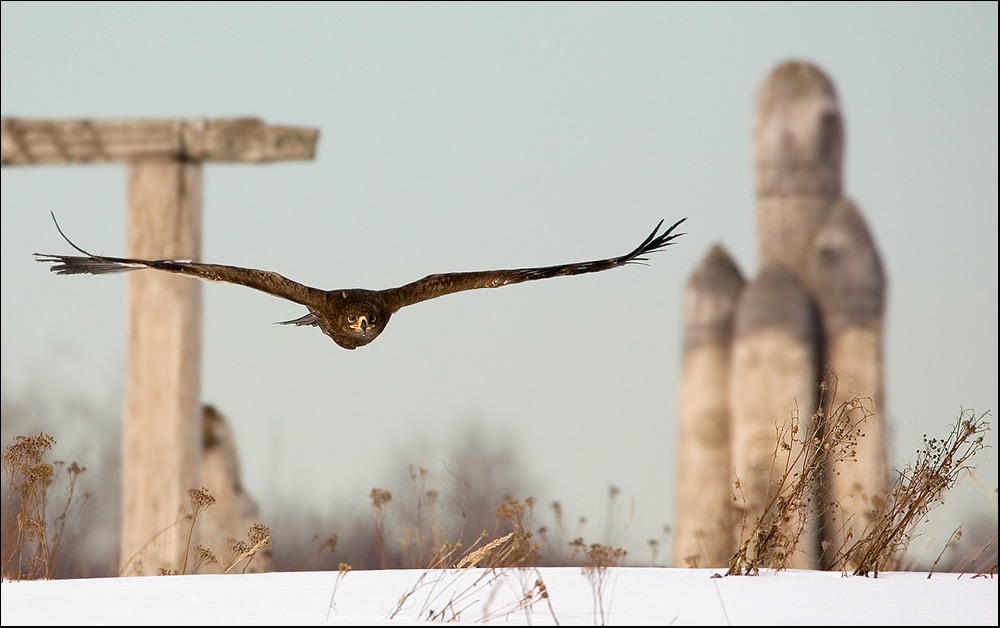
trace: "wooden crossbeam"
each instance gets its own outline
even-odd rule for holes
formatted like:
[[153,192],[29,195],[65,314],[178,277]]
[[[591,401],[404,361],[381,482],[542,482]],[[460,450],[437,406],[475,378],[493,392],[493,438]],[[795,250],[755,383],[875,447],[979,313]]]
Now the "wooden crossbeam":
[[0,162],[5,166],[86,163],[133,160],[138,158],[161,157],[180,161],[249,162],[264,162],[313,159],[319,132],[316,128],[268,125],[256,118],[145,120],[141,119],[99,120],[84,119],[46,120],[15,118],[2,118],[2,152]]

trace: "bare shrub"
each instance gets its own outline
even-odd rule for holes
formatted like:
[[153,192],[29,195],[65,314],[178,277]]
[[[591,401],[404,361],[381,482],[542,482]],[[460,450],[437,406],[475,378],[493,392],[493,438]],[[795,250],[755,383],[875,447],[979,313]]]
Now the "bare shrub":
[[[11,387],[5,386],[0,401],[2,420],[0,439],[4,451],[8,451],[19,437],[35,438],[39,434],[55,434],[59,440],[46,455],[46,461],[57,457],[77,461],[68,463],[57,459],[51,461],[53,468],[52,483],[46,491],[45,518],[48,526],[49,560],[43,578],[94,577],[113,576],[117,571],[117,550],[119,509],[118,484],[118,451],[117,412],[69,395],[55,395],[28,387],[11,394]],[[19,492],[10,482],[6,472],[1,476],[3,485],[0,491],[0,510],[3,514],[4,561],[16,534],[16,514],[21,508]]]
[[854,575],[876,576],[892,564],[897,555],[905,549],[913,537],[915,527],[924,520],[929,511],[942,504],[946,491],[954,486],[960,475],[970,471],[969,460],[985,447],[984,436],[990,425],[985,419],[989,413],[977,415],[972,410],[963,410],[944,440],[924,436],[923,448],[916,451],[916,460],[899,472],[884,502],[876,505],[877,515],[866,529],[864,536],[843,550],[838,557],[840,565],[852,566]]
[[[57,441],[43,432],[35,436],[16,436],[3,455],[5,497],[2,509],[2,575],[11,580],[53,578],[62,547],[66,538],[69,522],[80,502],[88,499],[88,494],[77,494],[78,479],[86,469],[75,463],[47,462],[47,455]],[[61,509],[54,521],[50,520],[50,491],[57,481],[65,482],[65,498],[55,505]]]
[[[739,545],[729,564],[727,575],[756,575],[761,568],[786,569],[794,552],[800,551],[802,537],[808,532],[811,524],[822,519],[825,509],[835,506],[827,503],[817,503],[816,497],[822,488],[826,471],[835,462],[854,460],[857,444],[864,422],[873,415],[867,398],[857,397],[843,403],[826,418],[821,401],[808,429],[801,428],[797,414],[793,414],[789,421],[777,427],[776,449],[773,453],[772,465],[778,466],[778,473],[772,473],[770,477],[780,477],[779,481],[770,487],[763,509],[756,513],[748,513],[743,507]],[[738,477],[733,488],[740,493],[740,482]],[[740,502],[735,494],[732,501]],[[825,393],[825,386],[821,386],[821,393]]]

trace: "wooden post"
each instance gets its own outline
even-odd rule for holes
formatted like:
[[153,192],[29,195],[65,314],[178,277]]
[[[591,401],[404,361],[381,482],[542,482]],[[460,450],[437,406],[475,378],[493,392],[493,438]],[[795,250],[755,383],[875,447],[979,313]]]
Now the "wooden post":
[[760,269],[776,262],[783,264],[803,278],[803,269],[813,237],[825,218],[830,207],[841,195],[843,150],[844,140],[841,112],[833,84],[819,68],[806,62],[792,61],[778,65],[769,75],[758,92],[754,129],[754,145],[756,172],[758,255]]
[[[128,351],[122,448],[122,528],[119,560],[123,574],[146,574],[181,570],[186,539],[185,527],[176,523],[190,505],[187,490],[199,488],[202,423],[200,384],[201,303],[199,282],[163,273],[139,272],[128,276]],[[123,161],[129,164],[128,255],[138,257],[198,259],[201,248],[202,161],[263,162],[313,158],[319,131],[311,128],[272,126],[253,118],[210,120],[37,120],[3,118],[1,163],[5,166]]]
[[[831,555],[841,550],[850,539],[859,540],[877,505],[888,491],[889,471],[887,456],[885,417],[883,334],[886,281],[880,256],[862,216],[854,204],[843,197],[832,209],[826,221],[817,234],[807,266],[812,291],[822,319],[826,344],[827,401],[824,415],[831,418],[833,410],[856,397],[866,398],[866,406],[873,413],[861,427],[863,435],[857,442],[855,461],[844,461],[833,465],[827,483],[828,497],[840,506],[829,512],[824,527],[824,536]],[[829,562],[831,556],[825,556],[828,568],[841,568]]]
[[[188,490],[202,486],[199,470],[201,425],[195,418],[200,410],[201,283],[167,273],[137,272],[127,275],[128,339],[125,386],[126,406],[122,431],[122,522],[120,546],[125,560],[132,559],[133,573],[180,572],[187,535],[187,523],[170,527],[189,507]],[[202,164],[155,157],[134,160],[129,163],[128,256],[157,259],[200,259],[201,245]],[[167,528],[161,535],[152,538],[149,531]]]
[[[784,473],[788,452],[781,448],[778,433],[798,417],[800,438],[808,432],[816,406],[816,325],[813,304],[794,274],[781,264],[773,264],[763,270],[744,290],[735,314],[729,397],[732,420],[732,445],[733,467],[741,489],[736,493],[737,505],[745,508],[747,527],[741,532],[748,534],[756,519],[763,514],[768,497],[774,494]],[[810,546],[812,530],[808,530],[788,558],[787,567],[809,569],[817,568],[816,553]],[[798,522],[774,522],[789,533]],[[764,518],[764,529],[773,522]]]
[[674,565],[680,567],[725,567],[736,549],[735,522],[731,500],[733,470],[730,452],[730,418],[729,395],[730,357],[734,312],[746,282],[732,259],[721,245],[715,245],[691,275],[684,292],[684,346],[682,358],[679,415],[677,512],[674,536]]

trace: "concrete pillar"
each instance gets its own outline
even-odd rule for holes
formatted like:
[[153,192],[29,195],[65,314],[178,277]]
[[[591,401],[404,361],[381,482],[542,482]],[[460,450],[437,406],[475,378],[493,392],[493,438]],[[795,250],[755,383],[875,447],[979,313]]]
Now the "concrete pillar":
[[830,561],[849,539],[859,540],[872,517],[871,512],[875,501],[883,498],[888,488],[889,469],[886,442],[883,345],[886,280],[880,256],[864,220],[856,206],[843,197],[834,207],[816,236],[807,265],[811,291],[819,310],[826,341],[825,372],[827,387],[825,413],[829,419],[842,404],[856,397],[866,398],[865,405],[874,413],[860,426],[862,435],[858,440],[855,460],[832,464],[828,481],[829,497],[839,505],[828,513],[824,536],[830,550],[824,557],[828,567],[840,567]]
[[[203,408],[202,483],[215,499],[215,503],[204,511],[197,524],[197,541],[211,550],[221,563],[205,565],[198,573],[221,573],[228,565],[230,557],[229,539],[248,541],[248,531],[251,525],[260,522],[257,505],[242,486],[240,463],[235,436],[229,422],[213,405],[205,404]],[[270,570],[270,561],[266,552],[258,552],[247,568],[246,573],[257,573]],[[244,563],[240,563],[236,571],[242,574]]]
[[709,252],[689,278],[683,297],[684,336],[678,421],[679,425],[677,510],[674,536],[674,565],[680,567],[724,567],[736,550],[735,519],[731,500],[733,473],[730,450],[729,370],[734,311],[746,282],[736,265],[722,246],[717,244]]
[[[780,447],[779,432],[797,415],[800,427],[798,437],[802,438],[810,428],[816,404],[816,327],[814,307],[795,275],[783,265],[773,264],[763,270],[744,290],[735,315],[730,377],[729,398],[732,421],[731,436],[733,465],[741,490],[736,492],[737,505],[745,508],[747,526],[741,533],[749,535],[756,519],[764,515],[765,506],[776,491],[791,453]],[[780,565],[762,565],[811,569],[817,566],[811,530],[807,530]],[[775,522],[788,536],[798,521]],[[748,557],[762,556],[751,547]],[[763,523],[766,528],[772,521],[765,515]]]
[[767,77],[758,92],[753,134],[756,178],[758,251],[759,269],[774,263],[783,264],[804,279],[803,269],[813,237],[825,219],[830,206],[841,196],[844,143],[844,125],[833,82],[817,67],[804,61],[790,61],[778,65]]

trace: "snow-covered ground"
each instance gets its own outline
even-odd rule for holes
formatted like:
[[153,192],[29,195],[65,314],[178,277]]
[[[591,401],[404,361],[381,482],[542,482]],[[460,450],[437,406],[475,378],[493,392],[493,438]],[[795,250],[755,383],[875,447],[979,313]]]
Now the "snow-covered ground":
[[[878,578],[846,577],[839,573],[806,571],[767,572],[755,577],[711,577],[718,569],[618,568],[588,575],[580,568],[568,567],[497,571],[478,569],[455,571],[396,570],[175,576],[2,582],[2,625],[114,625],[307,624],[382,625],[415,623],[435,612],[441,622],[529,625],[998,625],[998,579],[964,574],[913,572],[882,573]],[[548,597],[539,596],[541,580]],[[531,600],[530,608],[524,610],[522,600]]]

